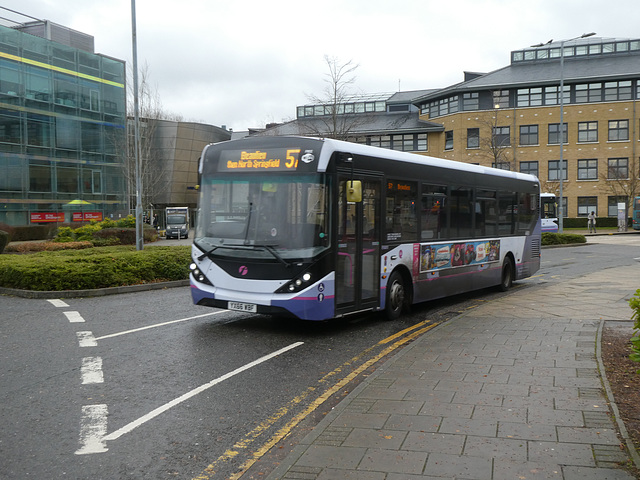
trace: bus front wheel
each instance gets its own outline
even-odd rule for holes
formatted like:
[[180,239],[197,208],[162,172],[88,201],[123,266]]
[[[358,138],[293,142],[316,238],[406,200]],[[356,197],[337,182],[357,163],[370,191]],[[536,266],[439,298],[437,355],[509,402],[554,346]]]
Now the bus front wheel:
[[499,285],[499,289],[502,291],[508,291],[512,286],[514,278],[514,266],[513,261],[510,257],[506,257],[504,261],[502,269],[501,282]]
[[401,274],[396,271],[392,273],[387,284],[386,295],[385,314],[390,321],[399,318],[405,306],[407,293],[403,279]]

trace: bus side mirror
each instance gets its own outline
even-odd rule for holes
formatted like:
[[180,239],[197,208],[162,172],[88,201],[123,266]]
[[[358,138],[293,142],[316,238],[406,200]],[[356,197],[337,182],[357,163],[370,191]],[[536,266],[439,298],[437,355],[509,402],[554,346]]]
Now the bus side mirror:
[[347,189],[346,193],[347,201],[350,202],[358,203],[362,201],[362,188],[361,181],[349,180],[351,181],[347,181]]

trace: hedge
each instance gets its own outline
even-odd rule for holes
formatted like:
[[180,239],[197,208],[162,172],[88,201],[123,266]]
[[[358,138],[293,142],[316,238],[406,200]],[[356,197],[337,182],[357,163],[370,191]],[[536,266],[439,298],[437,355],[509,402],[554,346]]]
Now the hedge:
[[151,247],[139,251],[129,246],[91,248],[84,250],[68,250],[20,255],[0,255],[0,287],[41,291],[54,291],[91,289],[188,279],[190,261],[190,246]]
[[586,243],[586,239],[585,235],[573,234],[542,232],[542,245],[545,246],[552,245],[575,244]]
[[[579,218],[563,218],[563,228],[582,228],[587,229],[587,217],[583,217]],[[618,224],[618,220],[617,217],[596,217],[596,227],[607,228],[617,228]],[[629,218],[627,224],[628,228],[632,226],[632,219]]]

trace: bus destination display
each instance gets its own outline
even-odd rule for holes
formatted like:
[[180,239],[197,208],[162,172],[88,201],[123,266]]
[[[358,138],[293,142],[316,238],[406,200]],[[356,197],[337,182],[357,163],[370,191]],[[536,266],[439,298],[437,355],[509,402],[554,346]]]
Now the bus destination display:
[[310,149],[303,152],[301,148],[276,148],[278,149],[259,150],[229,150],[221,152],[218,167],[218,171],[223,172],[241,172],[272,171],[276,172],[291,171],[297,171],[299,163],[306,164],[312,163],[316,158]]

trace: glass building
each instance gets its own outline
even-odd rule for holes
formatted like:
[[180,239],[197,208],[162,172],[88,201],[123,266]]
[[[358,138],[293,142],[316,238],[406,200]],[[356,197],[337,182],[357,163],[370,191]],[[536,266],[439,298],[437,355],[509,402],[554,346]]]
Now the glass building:
[[[100,220],[107,217],[117,218],[128,213],[124,164],[126,132],[125,62],[93,53],[93,38],[47,21],[39,21],[12,27],[0,26],[0,222],[15,226],[50,222]],[[46,31],[48,35],[39,36],[38,30]],[[73,42],[74,35],[85,42]],[[54,41],[43,37],[63,40]]]

